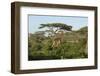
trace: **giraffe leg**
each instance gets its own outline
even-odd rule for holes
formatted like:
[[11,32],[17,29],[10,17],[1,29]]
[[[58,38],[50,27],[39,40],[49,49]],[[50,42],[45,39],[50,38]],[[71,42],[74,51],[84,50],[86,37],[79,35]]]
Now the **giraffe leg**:
[[56,47],[58,47],[60,44],[60,40],[58,40],[57,43]]
[[55,41],[54,40],[52,46],[54,49],[55,43]]

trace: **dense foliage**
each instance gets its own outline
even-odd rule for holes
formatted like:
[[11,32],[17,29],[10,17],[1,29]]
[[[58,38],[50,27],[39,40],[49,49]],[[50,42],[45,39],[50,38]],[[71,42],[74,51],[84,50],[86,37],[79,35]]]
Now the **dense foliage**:
[[[53,48],[52,45],[52,41],[49,36],[47,36],[45,35],[45,31],[38,31],[34,33],[29,33],[28,44],[28,59],[31,60],[42,60],[57,59],[69,59],[82,58],[86,58],[88,57],[87,52],[87,27],[83,27],[83,28],[78,29],[80,30],[75,30],[67,32],[64,33],[64,35],[63,42],[59,45],[61,46]],[[40,28],[47,27],[48,27],[48,25],[44,25],[42,24]],[[69,29],[66,27],[64,28],[65,25],[62,25],[64,26],[59,28],[61,29],[65,28]],[[53,27],[57,27],[60,25],[55,24],[57,25],[53,25]]]

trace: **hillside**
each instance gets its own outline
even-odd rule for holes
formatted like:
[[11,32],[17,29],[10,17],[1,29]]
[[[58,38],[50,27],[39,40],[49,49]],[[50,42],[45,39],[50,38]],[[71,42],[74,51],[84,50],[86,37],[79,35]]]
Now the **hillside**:
[[87,52],[87,35],[88,37],[87,33],[88,29],[87,31],[88,28],[87,27],[84,27],[80,28],[81,29],[74,31],[76,30],[74,30],[70,32],[66,32],[64,36],[64,39],[62,43],[59,47],[60,48],[52,48],[51,45],[52,41],[42,33],[37,35],[38,34],[29,34],[29,46],[28,50],[29,50],[28,52],[29,56],[29,60],[40,60],[55,59],[71,59],[82,58],[86,58],[88,57]]

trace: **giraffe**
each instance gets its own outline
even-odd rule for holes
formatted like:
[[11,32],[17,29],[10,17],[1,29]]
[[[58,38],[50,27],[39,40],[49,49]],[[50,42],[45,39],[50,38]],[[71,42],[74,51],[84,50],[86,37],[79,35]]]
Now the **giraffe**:
[[52,47],[54,48],[59,46],[63,40],[64,34],[64,32],[62,31],[58,31],[58,33],[56,33],[52,40],[53,44],[52,42]]

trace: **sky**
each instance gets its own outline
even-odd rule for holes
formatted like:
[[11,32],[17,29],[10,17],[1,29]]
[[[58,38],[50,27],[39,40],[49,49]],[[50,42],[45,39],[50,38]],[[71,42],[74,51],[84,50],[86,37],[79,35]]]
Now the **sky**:
[[42,31],[46,29],[39,29],[39,28],[41,25],[40,24],[54,23],[63,23],[69,25],[71,25],[73,27],[72,30],[76,30],[80,29],[80,28],[88,25],[88,17],[84,17],[74,16],[53,16],[39,15],[29,15],[28,18],[28,23],[29,33],[33,33],[37,31],[41,31],[42,30]]

